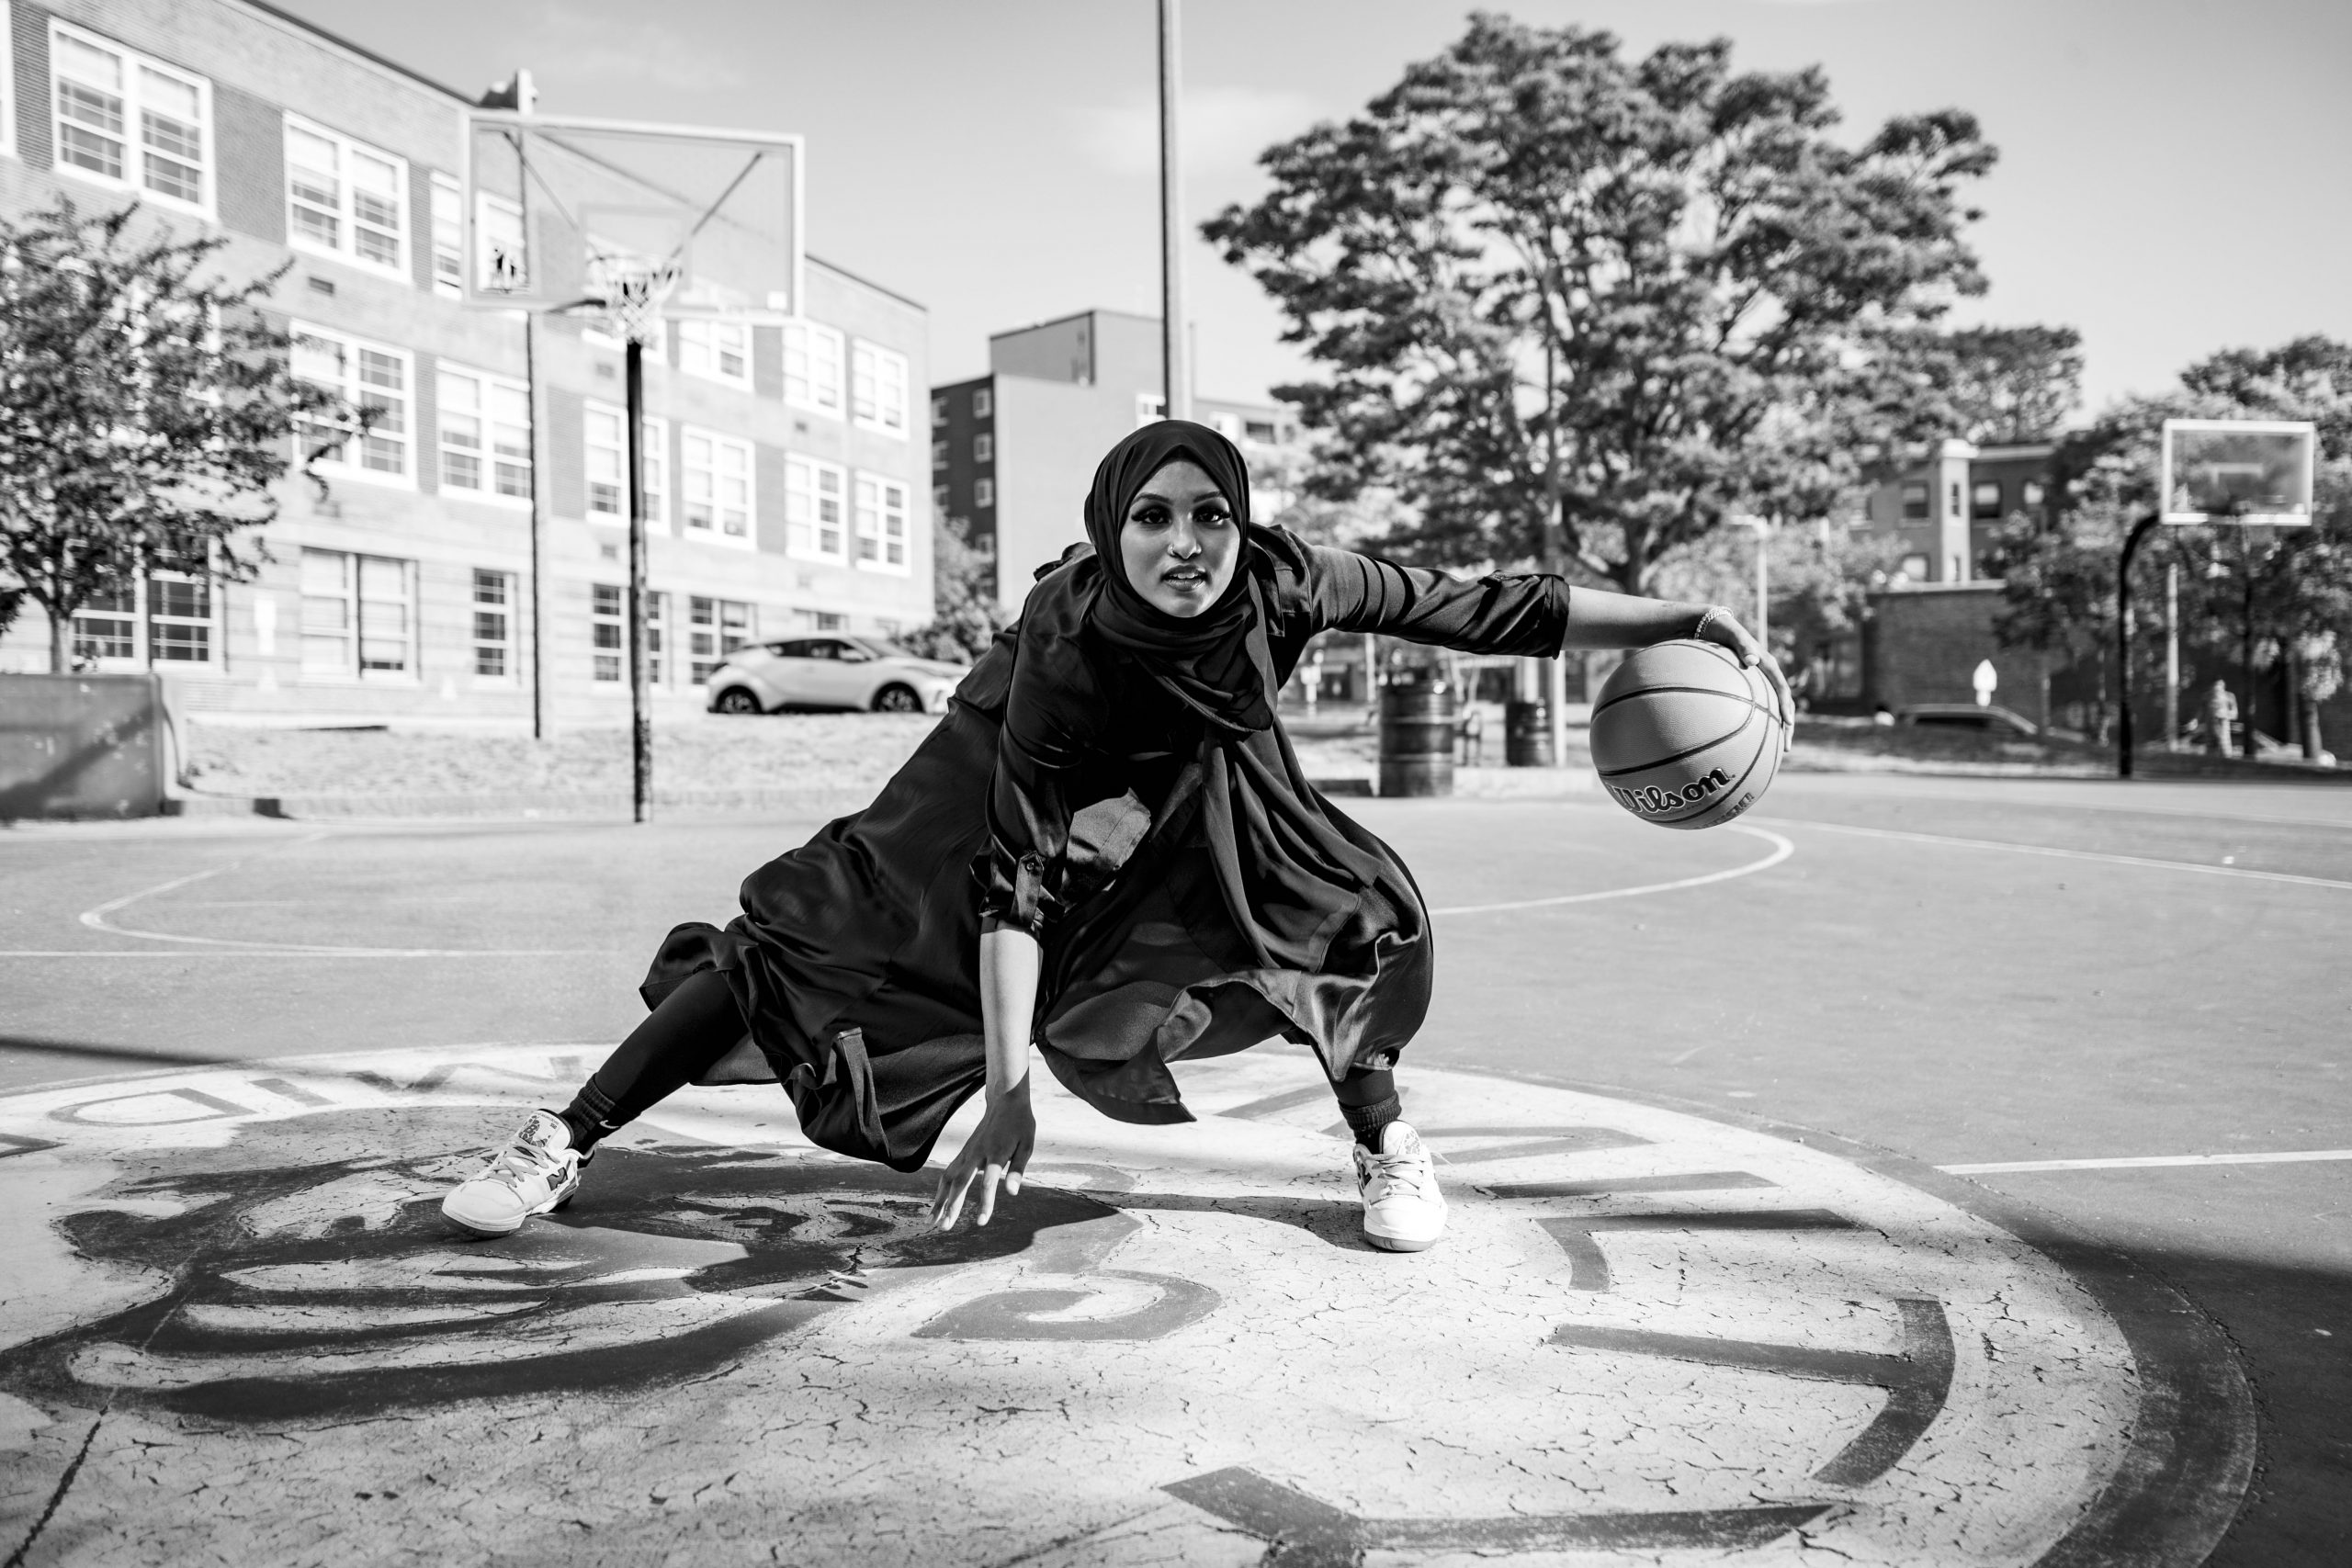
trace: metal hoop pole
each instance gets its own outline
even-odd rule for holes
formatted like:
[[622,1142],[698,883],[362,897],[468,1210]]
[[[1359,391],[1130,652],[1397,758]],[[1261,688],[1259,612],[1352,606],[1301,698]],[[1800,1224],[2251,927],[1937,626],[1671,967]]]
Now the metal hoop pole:
[[2135,556],[2149,531],[2159,524],[2159,514],[2154,513],[2139,520],[2128,534],[2120,558],[2118,582],[2117,680],[2118,700],[2119,778],[2131,780],[2134,775],[2134,729],[2132,704],[2131,671],[2132,621],[2130,571]]
[[643,440],[644,413],[643,346],[639,334],[633,331],[627,335],[624,354],[625,380],[627,475],[628,493],[628,621],[631,707],[633,822],[641,824],[649,819],[652,783],[650,658],[647,615],[647,543]]

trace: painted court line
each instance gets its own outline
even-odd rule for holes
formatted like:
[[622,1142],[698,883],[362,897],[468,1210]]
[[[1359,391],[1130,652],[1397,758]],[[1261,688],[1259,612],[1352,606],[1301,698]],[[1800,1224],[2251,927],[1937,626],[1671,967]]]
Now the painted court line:
[[2352,891],[2352,882],[2298,874],[2121,854],[1895,830],[1802,819],[1782,819],[1785,825],[1844,834],[1940,846],[1998,851],[2052,858],[2109,863]]
[[2111,1157],[1944,1165],[1935,1168],[1947,1174],[1966,1175],[2230,1165],[2259,1165],[2342,1161],[2352,1161],[2352,1149]]
[[1724,882],[1767,870],[1789,859],[1795,852],[1795,845],[1781,834],[1747,824],[1727,824],[1731,830],[1762,840],[1775,847],[1767,855],[1743,865],[1701,875],[1655,884],[1537,898],[1436,908],[1431,915],[1464,915],[1555,907],[1672,891]]

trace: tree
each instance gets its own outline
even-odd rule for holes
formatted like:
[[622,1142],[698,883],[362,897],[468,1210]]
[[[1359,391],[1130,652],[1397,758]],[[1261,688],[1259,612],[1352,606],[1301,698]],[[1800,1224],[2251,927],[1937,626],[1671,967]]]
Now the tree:
[[1312,488],[1330,500],[1388,486],[1416,521],[1390,547],[1443,564],[1548,558],[1634,592],[1645,592],[1662,560],[1742,511],[1820,517],[1903,433],[1867,428],[1895,352],[1961,294],[1982,290],[1958,191],[1994,162],[1973,118],[1955,110],[1891,120],[1854,150],[1833,138],[1838,118],[1821,72],[1734,73],[1728,43],[1671,44],[1630,62],[1604,31],[1533,28],[1483,13],[1443,55],[1419,63],[1346,124],[1323,123],[1261,155],[1273,186],[1255,206],[1228,208],[1204,231],[1268,290],[1329,381],[1279,389],[1331,444]]
[[[1870,615],[1870,595],[1886,583],[1905,547],[1900,539],[1860,534],[1834,520],[1772,529],[1766,535],[1769,640],[1798,693],[1818,696],[1832,690],[1838,659]],[[1755,537],[1745,530],[1726,530],[1686,547],[1660,564],[1652,585],[1662,596],[1727,605],[1747,621],[1754,602]]]
[[939,519],[933,536],[934,614],[932,622],[910,632],[901,639],[911,650],[924,657],[956,662],[977,661],[1007,619],[999,606],[996,590],[996,557],[990,542],[973,543],[962,518],[944,516]]
[[287,340],[256,309],[281,272],[233,284],[206,271],[228,242],[218,234],[186,241],[141,220],[137,207],[85,216],[62,197],[54,208],[0,224],[0,564],[50,618],[51,671],[68,669],[73,615],[95,597],[125,590],[153,570],[243,581],[256,571],[261,549],[238,538],[276,516],[272,487],[293,465],[297,435],[307,448],[303,468],[367,423],[333,394],[291,376]]

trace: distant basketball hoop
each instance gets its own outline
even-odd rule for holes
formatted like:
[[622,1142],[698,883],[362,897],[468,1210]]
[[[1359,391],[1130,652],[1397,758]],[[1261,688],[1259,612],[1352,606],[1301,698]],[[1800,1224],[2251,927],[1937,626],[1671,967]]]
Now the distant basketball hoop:
[[2165,525],[2225,524],[2265,525],[2308,525],[2312,522],[2316,446],[2315,425],[2308,422],[2265,422],[2172,419],[2163,423],[2159,468],[2159,516]]

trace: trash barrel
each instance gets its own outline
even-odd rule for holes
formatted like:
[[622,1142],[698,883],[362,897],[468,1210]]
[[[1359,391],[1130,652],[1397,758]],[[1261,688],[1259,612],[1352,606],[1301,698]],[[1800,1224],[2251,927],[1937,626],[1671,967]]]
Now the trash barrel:
[[1544,701],[1512,700],[1505,704],[1505,762],[1510,767],[1544,767],[1553,765],[1552,739],[1547,705]]
[[1396,681],[1381,688],[1380,715],[1379,793],[1383,797],[1449,795],[1453,790],[1457,706],[1454,690],[1442,679]]

